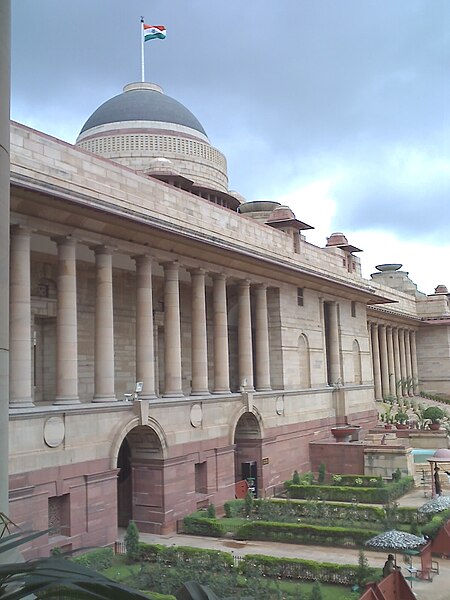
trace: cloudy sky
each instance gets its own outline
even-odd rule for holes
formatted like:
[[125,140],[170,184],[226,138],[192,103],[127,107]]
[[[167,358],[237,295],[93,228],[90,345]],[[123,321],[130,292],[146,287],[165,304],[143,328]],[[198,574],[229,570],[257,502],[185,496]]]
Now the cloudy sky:
[[212,143],[227,155],[230,187],[250,200],[267,199],[289,204],[299,219],[316,227],[306,238],[322,246],[332,231],[344,231],[351,243],[363,249],[363,272],[368,277],[377,263],[401,262],[421,291],[431,294],[437,284],[450,282],[450,0],[215,0],[14,0],[13,5],[12,92],[12,118],[73,143],[85,120],[102,102],[121,92],[124,84],[140,79],[140,15],[150,24],[165,24],[168,38],[145,43],[146,80],[161,84],[167,94],[184,103],[201,121]]

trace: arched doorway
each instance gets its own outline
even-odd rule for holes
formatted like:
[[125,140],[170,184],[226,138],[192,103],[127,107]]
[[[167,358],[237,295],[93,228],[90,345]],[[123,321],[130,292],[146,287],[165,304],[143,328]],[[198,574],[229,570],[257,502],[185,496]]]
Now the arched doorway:
[[118,514],[118,527],[126,527],[132,518],[136,522],[140,531],[154,533],[159,533],[164,520],[163,455],[161,442],[155,430],[148,426],[138,426],[129,431],[123,440],[118,453],[117,466],[120,469],[117,482]]
[[260,424],[254,413],[246,412],[239,419],[236,425],[234,437],[235,451],[235,482],[245,479],[255,480],[249,482],[250,487],[253,487],[255,495],[259,496],[264,487],[262,474],[262,438]]

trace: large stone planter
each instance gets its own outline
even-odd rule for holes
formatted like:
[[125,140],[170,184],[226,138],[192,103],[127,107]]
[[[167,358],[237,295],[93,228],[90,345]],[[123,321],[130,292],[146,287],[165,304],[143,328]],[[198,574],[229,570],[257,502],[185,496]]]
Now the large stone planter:
[[338,425],[331,428],[331,432],[337,442],[349,442],[350,438],[355,432],[359,431],[360,427],[359,425]]

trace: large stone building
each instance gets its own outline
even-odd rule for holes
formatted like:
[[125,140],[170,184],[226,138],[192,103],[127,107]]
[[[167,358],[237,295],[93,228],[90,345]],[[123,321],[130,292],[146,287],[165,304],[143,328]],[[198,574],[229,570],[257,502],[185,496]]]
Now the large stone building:
[[417,380],[428,391],[450,392],[450,312],[447,290],[441,286],[431,297],[420,293],[400,266],[384,266],[369,280],[362,279],[357,249],[341,234],[332,234],[322,249],[307,242],[303,232],[311,227],[297,219],[290,209],[275,202],[245,202],[239,194],[229,191],[225,156],[212,146],[201,124],[186,108],[151,83],[128,84],[122,93],[102,105],[86,122],[74,146],[13,122],[11,132],[10,477],[11,519],[37,529],[54,528],[36,550],[43,553],[55,545],[69,548],[114,542],[118,526],[134,519],[142,531],[161,532],[173,529],[182,516],[213,501],[217,506],[235,495],[235,482],[255,474],[258,494],[268,495],[297,469],[310,469],[309,443],[329,439],[332,425],[349,422],[366,430],[378,421],[375,400],[390,394],[410,395]]

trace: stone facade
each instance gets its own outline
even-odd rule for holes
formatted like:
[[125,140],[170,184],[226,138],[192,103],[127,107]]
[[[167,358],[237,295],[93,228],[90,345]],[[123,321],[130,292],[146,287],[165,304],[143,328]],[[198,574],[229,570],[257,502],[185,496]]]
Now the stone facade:
[[[210,188],[208,195],[173,172],[168,179],[123,160],[101,157],[17,124],[11,124],[11,339],[10,440],[11,519],[32,528],[54,528],[50,536],[38,541],[29,554],[45,553],[54,545],[67,548],[114,543],[119,526],[134,518],[142,531],[169,532],[184,515],[213,501],[217,506],[234,496],[234,484],[244,477],[248,463],[254,463],[258,495],[270,495],[295,469],[306,470],[317,464],[320,453],[332,460],[330,427],[347,422],[361,426],[362,434],[377,422],[375,399],[388,395],[410,395],[420,383],[447,392],[450,388],[442,372],[449,359],[448,300],[416,294],[413,286],[390,286],[388,276],[364,281],[355,249],[346,243],[319,248],[307,243],[300,230],[310,228],[285,210],[285,221],[260,219],[267,205],[240,212],[231,206],[241,201],[226,190],[226,171],[223,165],[215,183],[210,166],[203,164]],[[364,461],[356,447],[348,462],[351,470]]]

